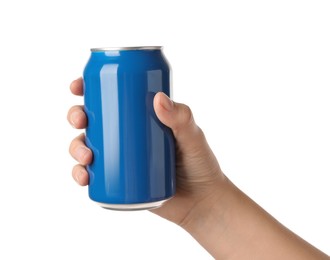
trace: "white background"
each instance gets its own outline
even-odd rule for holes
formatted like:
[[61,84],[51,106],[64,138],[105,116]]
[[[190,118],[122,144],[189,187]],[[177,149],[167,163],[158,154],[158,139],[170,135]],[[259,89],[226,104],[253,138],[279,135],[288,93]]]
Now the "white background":
[[1,149],[0,188],[0,259],[212,259],[185,231],[175,225],[148,212],[114,212],[101,209],[88,199],[87,189],[76,185],[71,176],[71,168],[75,163],[68,153],[69,141],[80,132],[70,127],[66,120],[66,113],[71,104],[82,104],[82,98],[72,96],[68,88],[71,81],[80,76],[89,56],[89,47],[145,45],[163,45],[165,54],[172,65],[174,82],[174,100],[188,104],[192,108],[197,122],[204,131],[224,171],[233,182],[281,222],[315,246],[330,254],[330,125],[329,121],[330,111],[330,1],[285,0],[271,1],[135,1],[119,0],[97,1],[22,1],[1,1],[0,6],[0,110],[1,120],[0,145]]

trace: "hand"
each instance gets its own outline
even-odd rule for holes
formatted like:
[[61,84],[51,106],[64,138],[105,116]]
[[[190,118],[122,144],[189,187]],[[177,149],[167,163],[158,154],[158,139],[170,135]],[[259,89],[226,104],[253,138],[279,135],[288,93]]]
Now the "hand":
[[[177,192],[174,198],[165,203],[162,207],[152,210],[155,213],[183,227],[189,213],[202,201],[212,201],[211,197],[215,197],[218,192],[213,192],[219,189],[219,185],[226,180],[214,155],[209,147],[202,131],[195,123],[192,113],[189,107],[183,104],[173,102],[163,93],[157,93],[154,99],[154,109],[160,121],[172,129],[176,142],[176,163],[177,185]],[[85,166],[92,162],[92,152],[84,143],[85,135],[81,134],[73,140],[70,146],[70,154],[80,163],[73,167],[72,174],[77,183],[83,186],[88,185],[88,174]],[[72,126],[78,129],[82,129],[86,127],[87,123],[87,119],[82,106],[73,106],[68,113],[68,120]],[[73,94],[83,96],[83,90],[82,79],[80,78],[72,82],[70,89]]]
[[[159,120],[172,129],[176,142],[176,154],[177,192],[175,196],[159,208],[151,211],[181,226],[187,231],[216,259],[330,259],[327,255],[314,247],[283,226],[228,180],[222,172],[214,155],[209,147],[202,131],[195,123],[191,111],[187,105],[172,102],[164,93],[157,93],[154,99],[154,108]],[[83,186],[88,184],[88,174],[84,166],[92,162],[92,152],[84,143],[85,136],[82,134],[73,140],[70,146],[70,154],[80,163],[73,168],[72,174],[75,180]],[[86,128],[87,119],[82,106],[74,106],[69,110],[68,119],[72,126],[79,129]],[[72,82],[70,89],[74,95],[83,95],[82,86],[82,78]]]

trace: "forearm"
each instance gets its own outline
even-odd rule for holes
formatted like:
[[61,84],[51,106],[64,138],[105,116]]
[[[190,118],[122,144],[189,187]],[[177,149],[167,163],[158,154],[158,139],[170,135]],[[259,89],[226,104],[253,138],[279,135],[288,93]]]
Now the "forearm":
[[225,184],[220,184],[217,190],[205,200],[198,203],[186,218],[182,225],[211,255],[217,259],[297,259],[301,260],[306,259],[330,259],[330,258],[320,251],[312,246],[289,230],[282,225],[266,212],[228,180]]

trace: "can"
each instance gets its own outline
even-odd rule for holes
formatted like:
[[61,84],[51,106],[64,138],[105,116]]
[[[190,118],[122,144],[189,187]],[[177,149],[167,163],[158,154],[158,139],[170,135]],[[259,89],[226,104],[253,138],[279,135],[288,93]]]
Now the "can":
[[157,92],[163,92],[171,97],[171,69],[162,51],[162,46],[142,46],[140,47],[97,48],[92,48],[90,57],[83,74],[84,88],[84,108],[88,121],[86,131],[86,145],[93,151],[93,162],[86,167],[89,174],[89,198],[104,208],[118,210],[128,210],[151,209],[159,206],[175,195],[175,142],[172,131],[159,121],[154,111],[153,104],[153,98]]

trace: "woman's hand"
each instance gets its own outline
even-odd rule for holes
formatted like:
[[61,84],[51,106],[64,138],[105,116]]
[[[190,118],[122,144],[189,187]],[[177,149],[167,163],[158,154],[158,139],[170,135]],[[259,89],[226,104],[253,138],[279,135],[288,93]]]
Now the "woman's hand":
[[[151,211],[179,225],[184,225],[189,212],[201,201],[214,196],[218,192],[214,192],[225,179],[214,155],[209,147],[202,131],[195,123],[192,113],[189,107],[183,104],[173,102],[163,93],[157,93],[154,99],[154,109],[160,121],[172,129],[176,142],[176,161],[177,191],[175,196],[161,207]],[[70,154],[80,163],[73,167],[72,174],[77,183],[83,186],[87,185],[89,180],[87,171],[85,166],[92,162],[92,152],[85,144],[85,135],[81,134],[73,140],[70,146]],[[68,120],[71,125],[78,129],[84,129],[87,125],[87,119],[82,106],[76,104],[68,111]],[[70,89],[73,94],[83,96],[83,86],[82,79],[80,78],[71,83]]]

